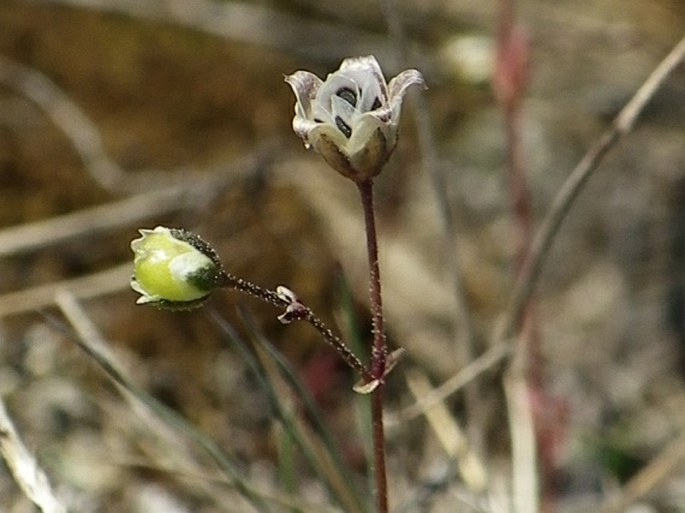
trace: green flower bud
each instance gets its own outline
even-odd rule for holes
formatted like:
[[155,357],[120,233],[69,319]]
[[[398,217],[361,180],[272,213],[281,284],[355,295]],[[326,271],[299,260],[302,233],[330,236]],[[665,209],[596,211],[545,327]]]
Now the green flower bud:
[[185,230],[159,226],[152,230],[146,229],[139,230],[142,237],[132,241],[131,245],[134,255],[134,275],[130,284],[132,289],[142,295],[137,300],[138,304],[152,303],[160,307],[173,308],[191,308],[198,305],[207,298],[212,291],[219,286],[223,275],[221,264],[214,250],[204,241],[196,235]]

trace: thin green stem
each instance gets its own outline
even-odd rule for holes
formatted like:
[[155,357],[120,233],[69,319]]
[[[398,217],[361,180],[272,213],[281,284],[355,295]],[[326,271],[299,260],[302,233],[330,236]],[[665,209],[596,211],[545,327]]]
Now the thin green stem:
[[388,513],[387,477],[386,472],[384,427],[383,420],[383,394],[384,388],[383,377],[385,372],[388,349],[385,336],[380,275],[373,195],[373,180],[367,180],[357,184],[360,193],[365,223],[369,269],[370,304],[373,324],[373,334],[374,338],[371,356],[371,373],[373,378],[379,380],[378,386],[372,393],[371,405],[372,415],[374,468],[377,508],[378,513]]

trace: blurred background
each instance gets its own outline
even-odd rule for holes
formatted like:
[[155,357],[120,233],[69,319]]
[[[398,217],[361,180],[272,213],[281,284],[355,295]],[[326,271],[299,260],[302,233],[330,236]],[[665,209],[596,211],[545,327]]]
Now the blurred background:
[[[0,390],[18,430],[72,512],[198,512],[253,511],[189,442],[164,439],[165,428],[129,402],[74,342],[75,335],[54,298],[58,290],[69,290],[135,383],[184,416],[234,458],[243,476],[262,490],[295,492],[278,471],[283,457],[279,424],[255,374],[228,339],[228,324],[245,340],[262,334],[284,354],[315,399],[339,446],[353,486],[366,496],[365,446],[353,376],[308,325],[280,325],[276,310],[230,291],[218,291],[203,309],[177,313],[138,306],[128,284],[133,265],[129,244],[139,229],[163,225],[193,229],[214,246],[229,271],[271,289],[285,283],[343,337],[369,347],[369,326],[363,221],[354,186],[325,166],[291,131],[294,97],[283,76],[303,68],[324,77],[347,56],[375,54],[388,79],[407,67],[421,70],[429,89],[405,99],[399,147],[376,183],[384,298],[390,342],[408,352],[388,383],[388,413],[398,420],[387,430],[393,511],[506,511],[509,447],[499,364],[477,378],[482,407],[468,408],[461,392],[444,401],[452,420],[463,426],[489,475],[484,487],[476,491],[425,419],[391,415],[415,401],[404,378],[412,371],[439,385],[487,350],[512,288],[517,240],[510,211],[502,114],[491,88],[499,4],[494,1],[397,0],[393,2],[310,0],[3,0],[0,4]],[[554,441],[553,511],[595,511],[683,431],[685,404],[685,72],[681,64],[656,95],[632,131],[612,150],[580,195],[553,246],[534,304],[545,393],[552,398],[548,429]],[[520,134],[534,219],[539,222],[574,165],[683,34],[685,5],[681,0],[518,1],[517,19],[528,33],[530,55]],[[645,512],[685,512],[685,471],[676,467],[631,510]],[[274,511],[319,511],[338,506],[315,470],[296,457],[297,494],[309,505],[272,506]],[[21,513],[35,509],[0,464],[0,511]],[[454,262],[459,266],[468,318],[461,315],[449,269]],[[447,234],[438,197],[442,194],[453,213]],[[464,325],[471,325],[473,349],[464,351]]]

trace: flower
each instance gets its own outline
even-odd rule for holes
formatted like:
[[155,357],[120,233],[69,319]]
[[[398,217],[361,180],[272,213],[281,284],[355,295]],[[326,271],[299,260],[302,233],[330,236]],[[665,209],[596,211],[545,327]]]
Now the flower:
[[162,307],[173,308],[191,308],[200,304],[220,284],[223,274],[222,266],[214,250],[198,236],[185,230],[158,226],[152,230],[146,229],[139,230],[142,237],[132,241],[131,245],[134,255],[134,273],[130,285],[133,290],[142,295],[137,299],[138,304],[152,303]]
[[377,175],[392,153],[396,145],[401,106],[406,89],[413,84],[424,85],[423,77],[419,71],[412,69],[403,71],[387,83],[374,56],[346,58],[335,73],[329,74],[325,81],[308,71],[298,71],[284,79],[294,91],[296,99],[293,129],[304,141],[306,148],[314,148],[330,166],[343,175],[358,183],[365,181]]

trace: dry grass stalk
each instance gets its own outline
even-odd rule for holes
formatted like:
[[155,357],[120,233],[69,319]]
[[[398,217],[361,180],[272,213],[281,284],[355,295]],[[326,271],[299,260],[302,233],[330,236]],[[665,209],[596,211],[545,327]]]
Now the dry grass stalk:
[[52,121],[68,138],[94,180],[105,190],[114,191],[124,182],[125,173],[106,152],[98,128],[70,98],[46,76],[37,70],[13,62],[0,56],[0,83],[15,90],[29,99],[44,111]]
[[90,299],[121,291],[128,288],[132,267],[130,263],[125,263],[106,270],[77,278],[39,286],[5,294],[0,297],[0,318],[30,312],[55,305],[55,296],[59,290],[69,290],[77,299]]
[[442,403],[451,395],[455,393],[506,358],[510,353],[511,349],[509,344],[500,344],[492,347],[484,353],[440,385],[416,397],[416,402],[405,408],[389,419],[388,426],[393,427],[415,419],[424,414],[432,407]]
[[522,266],[503,321],[496,332],[495,340],[501,340],[510,337],[516,328],[537,283],[548,254],[562,223],[571,209],[575,200],[592,174],[598,167],[606,155],[622,137],[631,131],[635,122],[649,102],[663,85],[669,76],[685,58],[685,37],[682,38],[659,64],[640,87],[631,99],[617,115],[612,124],[590,148],[569,175],[554,199],[553,203],[535,234],[530,250]]
[[685,463],[685,431],[678,438],[668,445],[639,472],[629,480],[617,497],[611,497],[600,510],[601,513],[620,513],[627,510],[630,506],[664,483],[667,479],[674,476],[675,471]]
[[[242,2],[222,2],[214,0],[196,0],[185,2],[168,0],[40,0],[44,3],[117,13],[141,19],[156,20],[174,24],[230,40],[284,50],[320,59],[343,58],[352,55],[361,55],[368,52],[368,48],[378,48],[377,55],[388,55],[392,52],[384,38],[339,23],[303,21],[300,17],[288,14],[265,5],[254,5]],[[303,44],[302,34],[307,34],[307,39],[318,44]],[[36,0],[23,0],[27,3],[32,3]]]
[[[444,403],[433,403],[431,407],[424,410],[427,421],[432,428],[446,453],[457,461],[461,477],[472,492],[479,493],[485,491],[488,483],[487,471],[483,463],[470,446],[466,436],[459,424],[450,413]],[[407,383],[416,400],[434,392],[426,376],[416,369],[412,372],[407,371]]]
[[54,493],[47,476],[34,457],[21,440],[0,396],[0,450],[15,480],[25,495],[30,500],[45,513],[66,513],[67,509]]
[[539,484],[537,475],[538,471],[536,459],[537,453],[533,414],[530,401],[530,391],[525,375],[521,366],[514,363],[506,372],[504,378],[504,384],[511,441],[511,502],[515,513],[539,513]]

